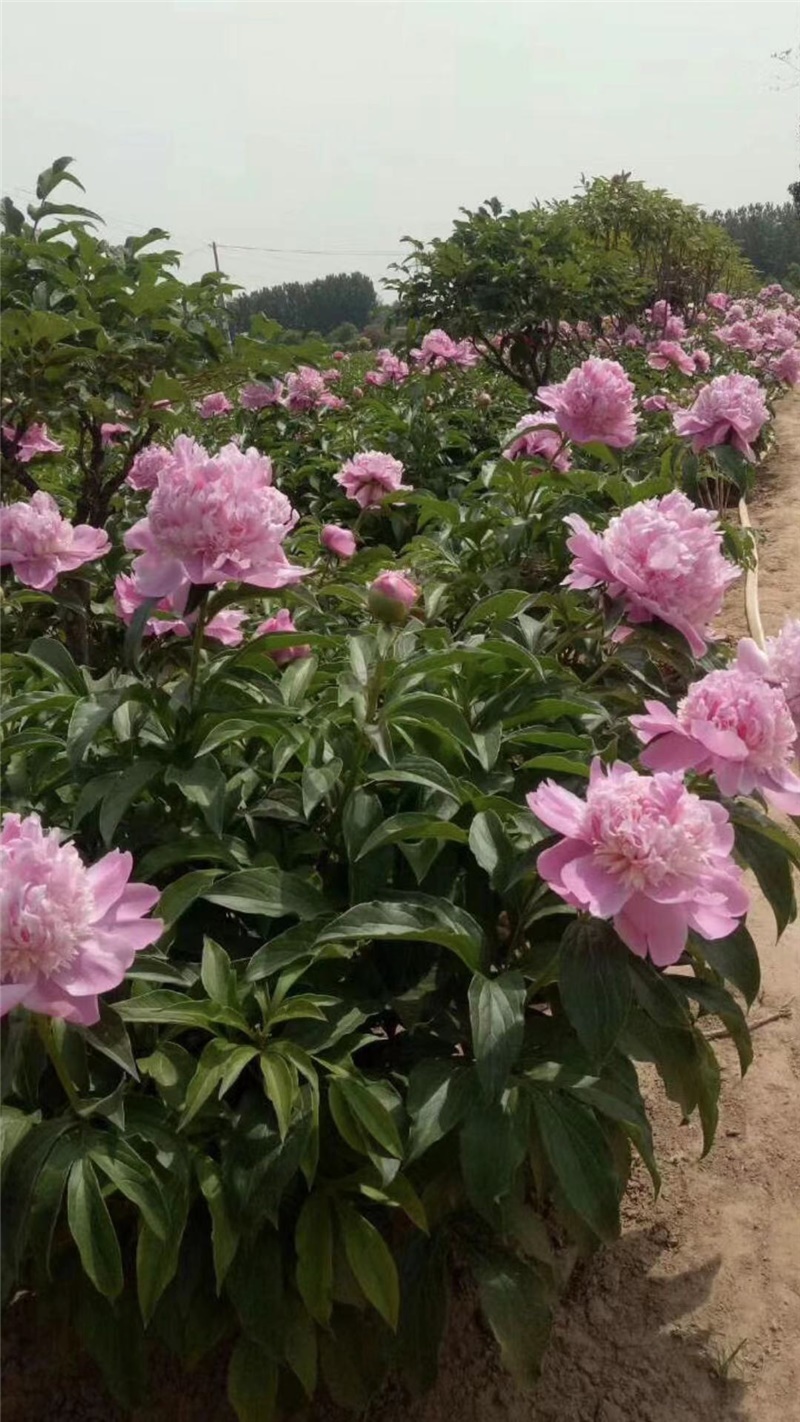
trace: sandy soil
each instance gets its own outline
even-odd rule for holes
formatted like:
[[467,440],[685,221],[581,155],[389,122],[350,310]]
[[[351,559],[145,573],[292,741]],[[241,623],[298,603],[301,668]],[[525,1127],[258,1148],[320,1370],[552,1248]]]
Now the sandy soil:
[[[684,1127],[654,1081],[647,1084],[665,1184],[657,1203],[643,1171],[635,1174],[626,1203],[624,1237],[579,1274],[560,1309],[540,1386],[534,1394],[520,1393],[502,1370],[468,1293],[454,1297],[438,1387],[419,1403],[391,1391],[370,1408],[365,1422],[791,1422],[800,1414],[800,931],[795,924],[777,945],[770,909],[760,900],[750,921],[762,960],[763,990],[751,1016],[755,1022],[795,999],[793,1015],[770,1023],[754,1034],[755,1060],[743,1083],[729,1042],[717,1042],[724,1075],[718,1140],[709,1158],[701,1162],[699,1132],[694,1125]],[[800,399],[800,393],[784,400],[777,418],[777,446],[750,512],[763,537],[760,554],[760,600],[766,632],[776,632],[787,612],[800,612]],[[4,1417],[10,1422],[51,1422],[52,1417],[112,1422],[120,1415],[104,1399],[94,1370],[84,1358],[65,1368],[26,1328],[11,1327],[4,1340]],[[158,1414],[178,1422],[221,1422],[232,1417],[211,1376],[191,1378]],[[745,631],[740,593],[725,613],[725,628],[734,636]]]

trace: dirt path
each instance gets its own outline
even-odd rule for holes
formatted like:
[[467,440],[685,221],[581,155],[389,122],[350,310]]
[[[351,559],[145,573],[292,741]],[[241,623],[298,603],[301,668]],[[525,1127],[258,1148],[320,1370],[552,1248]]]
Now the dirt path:
[[[710,1158],[700,1162],[700,1130],[694,1125],[683,1127],[655,1081],[648,1092],[665,1184],[656,1204],[643,1172],[635,1177],[626,1206],[626,1227],[621,1242],[596,1259],[563,1302],[539,1391],[531,1398],[518,1393],[503,1374],[466,1298],[456,1302],[439,1384],[430,1396],[412,1408],[391,1403],[369,1413],[369,1422],[789,1422],[800,1415],[800,927],[795,923],[776,946],[774,919],[760,895],[750,922],[760,952],[764,988],[751,1016],[756,1021],[795,998],[794,1016],[768,1024],[754,1035],[755,1060],[743,1083],[731,1045],[717,1042],[724,1075],[719,1134]],[[777,446],[750,510],[753,523],[763,534],[760,550],[760,602],[766,633],[776,633],[787,613],[800,613],[800,392],[783,400],[776,422]],[[746,632],[742,592],[737,590],[724,617],[726,630],[736,637]]]

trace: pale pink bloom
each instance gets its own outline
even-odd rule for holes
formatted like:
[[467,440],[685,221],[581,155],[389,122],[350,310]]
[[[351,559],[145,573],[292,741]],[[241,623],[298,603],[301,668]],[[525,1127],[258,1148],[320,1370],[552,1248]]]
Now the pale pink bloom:
[[[289,610],[284,608],[280,610],[277,614],[261,623],[257,629],[257,636],[281,633],[293,633],[297,631]],[[279,666],[283,666],[294,660],[305,658],[310,655],[311,649],[308,644],[300,644],[269,652],[269,656]]]
[[692,406],[687,410],[674,413],[673,426],[680,436],[691,438],[693,452],[698,453],[705,449],[728,443],[738,450],[750,461],[755,461],[752,445],[769,417],[762,387],[754,377],[735,373],[716,377],[702,388]]
[[98,995],[118,987],[138,952],[155,942],[164,928],[160,920],[144,918],[159,900],[159,890],[147,884],[129,883],[133,863],[131,854],[112,851],[87,869],[73,845],[60,843],[60,830],[44,831],[38,815],[6,814],[0,833],[0,925],[2,941],[2,983],[0,987],[0,1016],[20,1005],[33,1012],[89,1026],[99,1019]]
[[356,501],[361,508],[378,507],[387,495],[401,490],[408,491],[412,487],[401,482],[405,468],[400,461],[388,454],[373,450],[360,453],[344,463],[335,477],[335,481],[341,486],[348,497]]
[[[143,635],[159,636],[174,635],[183,638],[193,633],[197,620],[197,610],[187,615],[185,611],[191,585],[187,582],[175,591],[157,602],[153,611],[165,615],[149,617],[145,624]],[[217,614],[204,625],[203,636],[227,645],[239,645],[243,639],[242,624],[248,615],[242,610],[227,607]],[[138,608],[147,600],[137,589],[135,578],[126,574],[119,574],[115,581],[114,597],[117,614],[124,623],[129,624]]]
[[538,856],[537,872],[564,901],[598,919],[610,919],[619,937],[638,957],[648,956],[659,968],[677,963],[685,947],[689,929],[710,940],[728,937],[748,909],[749,901],[740,870],[732,858],[734,835],[726,808],[687,791],[681,774],[660,773],[644,777],[621,761],[607,768],[595,758],[585,801],[548,779],[526,798],[531,810],[544,824],[566,837]]
[[336,350],[332,352],[332,359],[339,361],[344,361],[349,358],[345,352],[340,350]]
[[731,297],[726,293],[720,291],[715,293],[709,293],[706,298],[706,304],[714,310],[721,312],[725,312],[731,301]]
[[668,341],[682,341],[687,336],[687,328],[685,322],[681,316],[672,313],[667,319],[664,325],[663,332],[663,338]]
[[139,452],[135,457],[125,481],[128,485],[138,491],[151,491],[156,487],[161,470],[172,460],[172,452],[167,448],[159,444],[151,444]]
[[347,528],[332,524],[327,524],[321,529],[320,540],[323,547],[328,551],[343,559],[350,559],[356,553],[356,542],[353,532]]
[[777,636],[767,638],[763,651],[750,637],[739,641],[736,666],[745,672],[762,677],[771,685],[781,688],[800,736],[800,619],[788,619]]
[[738,321],[732,324],[719,327],[714,333],[717,339],[730,347],[754,354],[763,348],[764,340],[755,327],[744,321]]
[[654,325],[663,327],[670,318],[672,309],[669,302],[662,298],[654,303],[652,307],[647,314]]
[[800,815],[800,777],[791,770],[797,733],[783,690],[735,667],[713,672],[689,686],[686,696],[679,702],[676,714],[659,701],[646,701],[647,714],[628,718],[646,748],[640,761],[651,770],[679,771],[689,769],[713,776],[723,796],[748,795],[759,789],[776,808],[790,815]]
[[239,399],[241,407],[250,411],[258,411],[264,408],[281,404],[285,392],[283,384],[279,379],[273,379],[267,383],[253,382],[244,386],[240,392]]
[[537,397],[541,403],[553,409],[559,427],[574,443],[585,444],[597,442],[618,448],[625,448],[632,444],[636,438],[635,391],[632,383],[619,362],[592,357],[570,372],[562,383],[538,388]]
[[480,353],[469,339],[464,339],[456,343],[456,349],[453,359],[453,363],[461,369],[470,369],[477,365],[481,358]]
[[40,454],[63,452],[63,445],[49,436],[46,423],[30,425],[17,439],[14,456],[19,463],[27,463]]
[[335,367],[331,367],[321,372],[324,379],[327,385],[335,384],[341,381],[341,371]]
[[503,452],[503,457],[509,460],[539,458],[549,463],[559,472],[567,472],[571,467],[571,456],[564,437],[558,429],[554,427],[553,418],[541,413],[525,414],[514,428],[510,442]]
[[75,526],[62,517],[53,496],[38,490],[28,502],[21,501],[0,508],[0,565],[10,564],[20,582],[41,591],[51,591],[61,573],[72,572],[85,563],[103,556],[110,551],[110,541],[105,531],[85,524]]
[[747,320],[747,311],[744,305],[739,302],[730,305],[727,309],[726,316],[726,322],[733,323]]
[[107,422],[100,425],[101,446],[107,447],[115,442],[126,434],[131,432],[131,426],[123,422]]
[[232,411],[233,405],[224,392],[219,391],[208,394],[196,405],[197,412],[202,419],[208,419],[224,415]]
[[409,377],[409,365],[398,357],[389,349],[380,349],[376,355],[377,369],[366,373],[365,381],[373,386],[400,385]]
[[575,326],[576,333],[580,340],[587,342],[592,341],[595,333],[591,324],[580,319]]
[[410,354],[417,367],[441,370],[452,364],[465,370],[474,367],[480,359],[480,355],[471,341],[467,339],[456,342],[442,330],[434,329],[426,334],[419,348],[413,349]]
[[622,342],[626,347],[635,348],[643,346],[645,342],[644,336],[639,326],[635,324],[628,324],[624,329],[622,333]]
[[344,398],[337,396],[326,389],[320,396],[317,402],[316,408],[321,411],[328,410],[338,410],[348,408]]
[[647,363],[651,368],[663,371],[673,366],[684,374],[692,376],[695,372],[695,366],[693,358],[689,355],[677,341],[661,340],[651,347],[647,359]]
[[647,413],[657,413],[670,412],[680,408],[676,401],[664,393],[656,393],[645,397],[642,401],[642,409]]
[[420,595],[420,588],[403,572],[385,570],[376,577],[369,588],[368,604],[373,615],[386,623],[401,623],[405,621],[409,611]]
[[783,294],[783,289],[780,283],[773,283],[765,286],[758,292],[758,300],[765,302],[778,298]]
[[696,348],[693,354],[693,359],[695,372],[704,374],[707,373],[711,365],[711,357],[707,350],[703,348]]
[[783,384],[794,387],[800,384],[800,347],[795,346],[786,350],[778,357],[768,362],[767,371],[773,378]]
[[315,408],[326,391],[324,376],[314,368],[307,366],[303,366],[287,375],[285,403],[288,409],[295,413],[307,412]]
[[236,580],[266,588],[277,588],[298,580],[305,572],[289,564],[281,545],[299,517],[284,494],[272,487],[272,462],[253,448],[243,451],[230,442],[214,457],[189,437],[179,436],[174,443],[172,461],[163,469],[148,505],[146,515],[125,534],[125,547],[141,552],[132,567],[138,590],[144,596],[164,597],[177,591],[186,581],[205,586]]
[[593,532],[579,515],[569,515],[565,521],[574,532],[567,545],[573,555],[572,568],[564,584],[579,591],[604,584],[611,599],[622,599],[628,623],[646,623],[658,618],[680,631],[697,657],[705,654],[709,622],[719,613],[727,587],[740,576],[740,570],[723,556],[721,531],[715,513],[694,506],[682,492],[674,491],[662,497],[640,501],[613,517],[602,535]]

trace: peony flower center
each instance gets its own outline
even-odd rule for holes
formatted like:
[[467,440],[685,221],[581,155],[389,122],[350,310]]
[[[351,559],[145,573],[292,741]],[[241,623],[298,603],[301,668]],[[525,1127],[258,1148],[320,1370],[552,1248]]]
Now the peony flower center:
[[0,872],[3,878],[0,893],[0,932],[2,936],[2,977],[4,981],[24,981],[40,973],[48,977],[66,967],[73,961],[90,929],[95,902],[80,857],[72,845],[59,845],[56,833],[37,839],[21,838],[0,849]]
[[669,881],[695,878],[709,862],[714,846],[714,825],[703,804],[684,790],[682,785],[670,776],[653,777],[650,781],[633,774],[621,783],[601,784],[591,789],[587,796],[587,809],[595,857],[604,869],[620,878],[627,887],[636,890],[658,887]]

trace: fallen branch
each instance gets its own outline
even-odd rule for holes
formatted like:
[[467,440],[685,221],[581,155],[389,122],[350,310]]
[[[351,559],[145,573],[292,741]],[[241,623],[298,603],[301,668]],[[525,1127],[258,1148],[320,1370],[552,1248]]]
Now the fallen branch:
[[748,628],[751,636],[763,651],[765,644],[765,636],[760,613],[758,590],[758,551],[746,501],[743,497],[739,503],[739,517],[742,528],[751,534],[751,544],[752,566],[745,571],[745,611]]
[[[788,1003],[774,1012],[748,1025],[749,1031],[752,1032],[775,1021],[792,1017],[792,1004]],[[731,1037],[731,1033],[726,1029],[718,1029],[704,1034],[707,1040],[713,1040]]]

